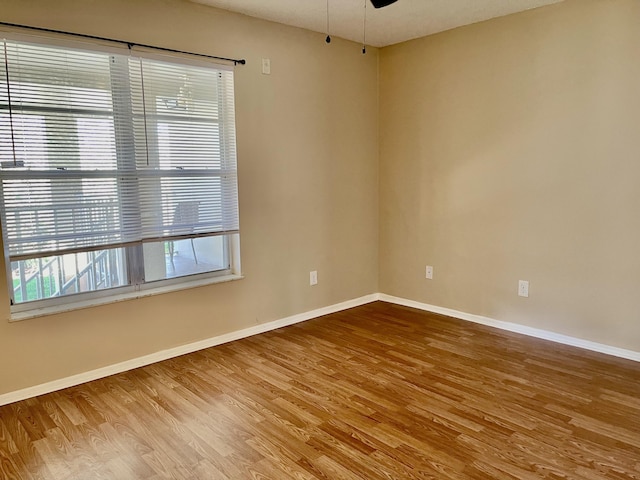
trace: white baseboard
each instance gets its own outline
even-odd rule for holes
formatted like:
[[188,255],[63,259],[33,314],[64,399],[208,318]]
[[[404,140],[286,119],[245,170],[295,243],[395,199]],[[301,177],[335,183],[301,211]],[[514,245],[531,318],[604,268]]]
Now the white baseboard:
[[273,330],[329,314],[373,302],[378,299],[378,293],[365,296],[303,313],[236,331],[136,358],[104,367],[38,385],[0,395],[0,406],[52,392],[116,374],[179,356]]
[[423,303],[383,294],[378,294],[378,300],[414,308],[451,317],[508,331],[521,334],[562,344],[581,348],[630,360],[640,362],[640,352],[632,351],[595,342],[518,324],[497,320],[490,318],[446,308]]
[[38,385],[0,395],[0,406],[63,389],[179,356],[291,325],[379,300],[422,310],[529,336],[631,360],[640,362],[640,352],[633,351],[526,326],[432,305],[379,293],[375,293],[347,301],[225,334],[147,355],[122,362]]

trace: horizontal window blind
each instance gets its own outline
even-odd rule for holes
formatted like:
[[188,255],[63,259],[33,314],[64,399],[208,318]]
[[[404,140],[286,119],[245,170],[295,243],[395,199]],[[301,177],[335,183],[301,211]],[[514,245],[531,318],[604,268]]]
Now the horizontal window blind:
[[141,242],[233,233],[238,231],[237,173],[236,164],[233,71],[146,58],[138,55],[57,47],[4,39],[0,70],[0,175],[2,194],[3,231],[11,260],[23,259],[120,246]]

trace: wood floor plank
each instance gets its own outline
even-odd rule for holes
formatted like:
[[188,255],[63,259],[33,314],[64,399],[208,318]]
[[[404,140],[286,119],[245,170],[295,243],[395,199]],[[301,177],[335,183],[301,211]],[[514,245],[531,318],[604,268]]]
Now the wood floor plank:
[[0,480],[26,480],[182,480],[447,479],[453,480],[524,479],[618,480],[640,479],[640,364],[390,304],[377,302],[163,362],[0,408]]

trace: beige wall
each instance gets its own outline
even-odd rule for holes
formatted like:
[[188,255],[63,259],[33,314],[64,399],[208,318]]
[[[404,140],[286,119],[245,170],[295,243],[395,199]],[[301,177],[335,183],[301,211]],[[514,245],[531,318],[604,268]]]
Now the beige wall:
[[[327,46],[323,35],[244,17],[180,0],[0,0],[0,21],[78,32],[203,53],[246,58],[249,64],[236,68],[236,109],[238,142],[242,264],[245,280],[129,301],[9,324],[9,308],[4,279],[0,290],[0,366],[0,394],[104,366],[154,352],[373,293],[378,290],[377,155],[377,49],[372,49],[363,57],[359,45],[337,39]],[[266,77],[260,73],[261,57],[271,58],[272,74]],[[309,270],[319,271],[319,286],[308,287]]]
[[[383,49],[380,58],[380,289],[385,293],[629,349],[640,351],[640,27],[640,2],[636,0],[569,0],[560,4],[494,20]],[[517,297],[517,280],[530,280],[530,299]],[[426,264],[435,266],[435,280],[426,281],[424,271]]]
[[[490,21],[361,55],[358,45],[337,39],[327,47],[322,35],[244,17],[179,0],[59,0],[54,9],[48,0],[1,0],[0,20],[124,39],[184,50],[248,58],[248,65],[237,69],[236,79],[243,280],[14,323],[0,321],[0,394],[368,294],[376,291],[640,351],[640,216],[640,28],[640,3],[636,0],[577,0]],[[528,300],[515,295],[519,278],[532,282]],[[272,76],[260,75],[260,58],[272,58]],[[310,289],[307,272],[317,268],[321,284]],[[8,318],[6,286],[1,280],[0,301]],[[426,264],[435,266],[435,280],[423,279]]]

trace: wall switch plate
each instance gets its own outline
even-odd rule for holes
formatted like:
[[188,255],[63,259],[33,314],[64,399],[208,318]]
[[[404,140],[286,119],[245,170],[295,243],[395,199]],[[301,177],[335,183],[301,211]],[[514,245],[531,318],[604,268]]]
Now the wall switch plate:
[[529,297],[529,283],[528,281],[520,280],[518,286],[518,295],[522,297]]
[[271,72],[270,59],[266,58],[263,58],[262,61],[262,74],[269,75],[270,75]]
[[313,286],[318,284],[318,280],[317,271],[311,271],[310,274],[310,286]]
[[429,279],[433,279],[433,267],[431,266],[426,266],[426,278]]

